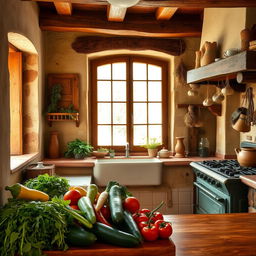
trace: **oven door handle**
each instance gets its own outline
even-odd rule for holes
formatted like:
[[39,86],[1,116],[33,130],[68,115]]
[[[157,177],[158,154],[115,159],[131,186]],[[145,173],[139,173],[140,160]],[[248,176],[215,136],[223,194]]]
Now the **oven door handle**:
[[194,182],[194,185],[203,191],[211,197],[217,201],[222,202],[224,201],[224,199],[219,197],[214,194],[210,192],[204,187],[196,182]]

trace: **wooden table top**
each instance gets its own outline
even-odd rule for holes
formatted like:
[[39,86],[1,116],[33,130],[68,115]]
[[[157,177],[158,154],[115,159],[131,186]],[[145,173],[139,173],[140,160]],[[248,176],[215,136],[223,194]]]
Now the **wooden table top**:
[[255,189],[256,189],[256,175],[246,175],[244,176],[240,176],[241,181],[247,185]]
[[256,213],[237,213],[235,214],[220,214],[194,215],[190,214],[188,215],[172,215],[166,216],[166,219],[172,223],[174,232],[171,238],[175,245],[176,249],[176,256],[245,256],[256,256]]

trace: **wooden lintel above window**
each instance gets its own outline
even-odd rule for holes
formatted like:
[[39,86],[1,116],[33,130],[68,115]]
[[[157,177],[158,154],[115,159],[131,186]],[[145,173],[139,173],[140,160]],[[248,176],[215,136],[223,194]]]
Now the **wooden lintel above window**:
[[107,16],[109,21],[122,22],[124,20],[127,9],[128,8],[113,6],[115,5],[110,5],[109,7],[108,5]]
[[61,16],[56,14],[46,13],[40,13],[40,27],[42,30],[57,31],[81,32],[94,33],[99,33],[112,35],[125,36],[157,37],[188,37],[190,36],[197,37],[201,35],[202,27],[202,22],[198,15],[186,15],[186,17],[180,15],[176,15],[170,20],[162,21],[160,22],[147,16],[143,17],[132,14],[126,15],[124,22],[110,22],[102,18],[102,15],[95,11],[89,12],[78,12],[70,16]]
[[71,15],[72,13],[72,3],[68,2],[54,2],[54,4],[58,14],[63,15]]
[[[256,7],[256,1],[254,0],[234,0],[236,1],[230,0],[214,0],[216,1],[208,0],[155,0],[142,0],[135,6],[154,7],[175,7],[182,8],[180,7],[195,8],[199,7],[202,8],[207,8],[236,7]],[[67,0],[64,2],[83,4],[106,5],[108,4],[107,0]],[[22,1],[55,2],[61,2],[64,0],[24,0]]]
[[87,54],[100,51],[107,50],[119,49],[136,50],[134,51],[143,50],[153,50],[166,53],[171,55],[178,56],[182,54],[185,50],[185,45],[182,39],[170,39],[142,38],[120,37],[103,37],[91,36],[89,37],[79,37],[73,42],[72,47],[74,50],[80,53],[85,53]]

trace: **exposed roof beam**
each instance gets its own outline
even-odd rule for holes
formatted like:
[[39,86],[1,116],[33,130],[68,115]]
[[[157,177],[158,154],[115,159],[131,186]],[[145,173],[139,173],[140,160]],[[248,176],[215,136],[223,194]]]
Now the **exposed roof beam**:
[[154,50],[166,53],[171,55],[178,56],[182,54],[185,49],[185,45],[182,39],[167,39],[145,38],[121,37],[110,37],[90,36],[82,37],[78,37],[72,44],[72,48],[79,53],[83,53],[87,54],[91,53],[105,50],[120,49],[125,49],[138,51],[139,50]]
[[[195,7],[206,8],[227,7],[256,7],[256,1],[254,0],[200,0],[159,0],[155,1],[151,0],[140,0],[140,2],[136,5],[139,6],[145,6],[162,7],[160,6],[169,7],[179,7],[177,8],[186,7],[190,8]],[[105,5],[107,4],[107,0],[21,0],[24,1],[31,1],[52,2],[66,2],[84,4]]]
[[201,36],[202,22],[198,15],[186,15],[186,17],[179,15],[174,16],[170,21],[157,21],[152,14],[142,17],[135,14],[126,15],[126,19],[122,23],[112,22],[108,22],[107,19],[103,19],[101,13],[97,12],[93,12],[78,12],[70,16],[61,16],[56,14],[40,12],[40,26],[42,30],[59,31],[74,31],[94,33],[99,33],[112,35],[133,36],[156,37],[176,37],[197,36]]
[[122,22],[124,20],[127,8],[114,6],[115,5],[111,5],[109,6],[108,7],[107,14],[109,22],[110,21]]
[[63,15],[71,15],[72,13],[72,3],[66,2],[54,2],[54,4],[58,14]]
[[156,12],[156,19],[159,20],[169,20],[174,14],[177,10],[179,8],[165,7],[159,7]]

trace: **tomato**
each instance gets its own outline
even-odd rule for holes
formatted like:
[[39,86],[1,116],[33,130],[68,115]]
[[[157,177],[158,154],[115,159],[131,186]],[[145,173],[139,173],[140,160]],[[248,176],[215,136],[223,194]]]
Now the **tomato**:
[[144,227],[148,226],[148,223],[145,221],[141,221],[143,222],[139,222],[137,225],[140,230]]
[[70,205],[70,207],[76,210],[80,210],[79,209],[78,205]]
[[137,220],[140,215],[141,214],[137,212],[137,213],[132,214],[132,216],[135,222],[137,222]]
[[146,223],[148,221],[148,217],[144,214],[141,214],[137,217],[136,221],[137,223],[145,221]]
[[133,213],[137,212],[140,208],[140,204],[137,198],[133,197],[127,197],[124,201],[124,208],[130,212]]
[[159,212],[154,212],[152,218],[151,217],[151,222],[154,223],[158,220],[163,220],[164,219],[162,214]]
[[149,215],[151,211],[148,209],[142,209],[138,212],[141,213],[142,213],[146,215],[147,217]]
[[64,195],[63,199],[66,200],[70,200],[70,205],[76,205],[78,201],[81,197],[81,193],[77,190],[71,190],[67,192]]
[[150,227],[148,226],[144,227],[141,229],[141,233],[145,240],[148,241],[153,241],[157,240],[158,236],[158,230],[156,226],[155,225],[151,225]]
[[166,222],[162,220],[158,220],[157,222],[156,220],[155,226],[157,227],[159,236],[161,238],[166,239],[170,237],[173,231],[172,228],[171,224],[168,222]]
[[109,220],[110,218],[110,210],[109,206],[105,205],[100,209],[100,211],[106,220]]

